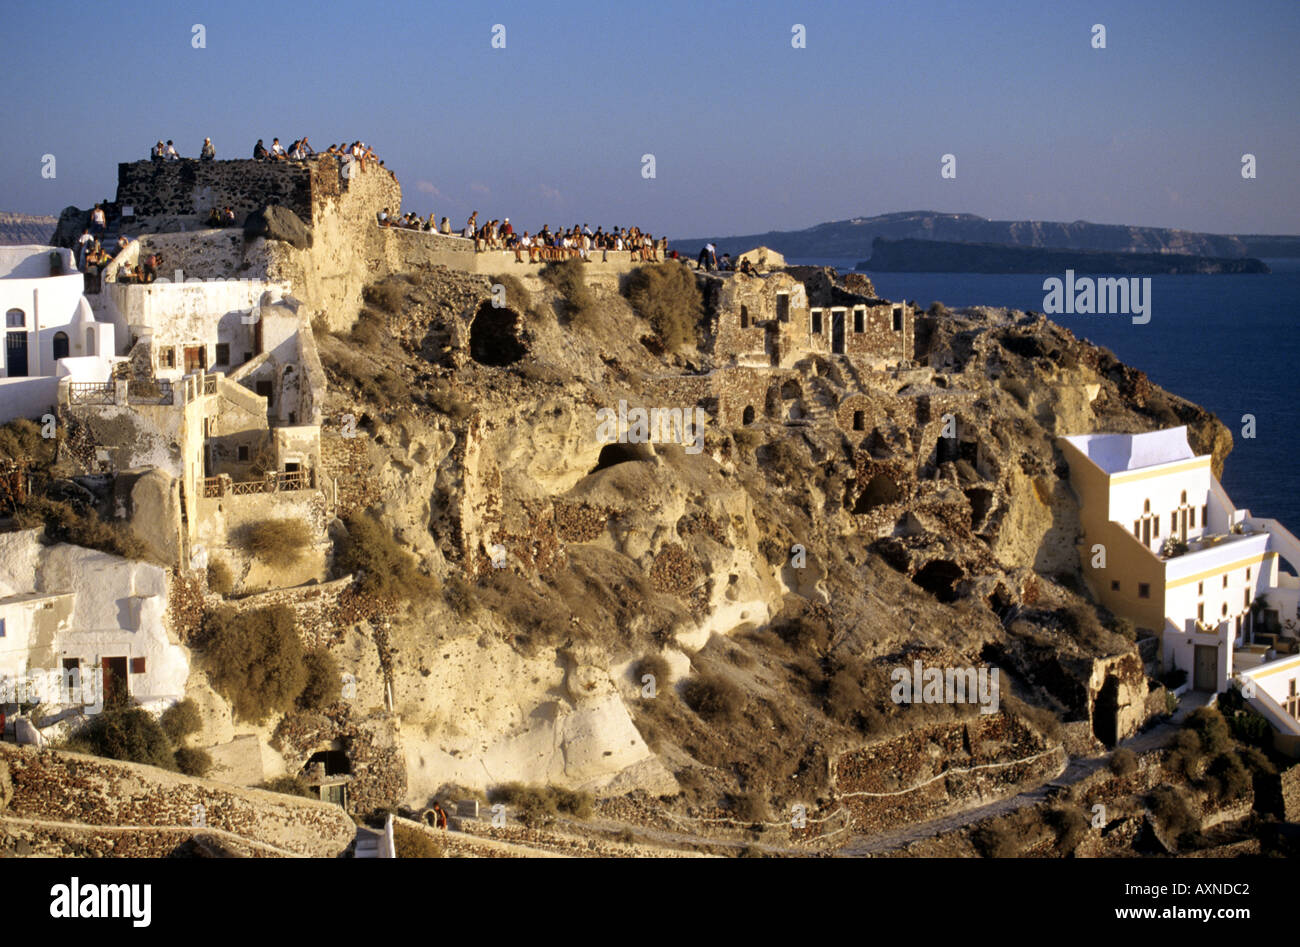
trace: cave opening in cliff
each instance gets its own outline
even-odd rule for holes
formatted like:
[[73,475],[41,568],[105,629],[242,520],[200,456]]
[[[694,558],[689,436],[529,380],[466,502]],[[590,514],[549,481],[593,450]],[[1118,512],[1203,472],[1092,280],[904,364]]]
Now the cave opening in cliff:
[[984,522],[993,504],[993,494],[991,490],[984,488],[971,488],[964,492],[971,506],[971,531],[977,531]]
[[869,512],[875,508],[895,502],[902,496],[902,490],[894,480],[882,473],[874,475],[859,495],[853,509],[854,514],[861,514]]
[[601,448],[597,463],[590,472],[592,474],[619,464],[652,459],[652,453],[647,446],[630,444],[610,443]]
[[951,603],[957,599],[955,584],[964,577],[964,570],[954,562],[941,559],[936,559],[927,563],[912,576],[912,581],[935,597],[940,603]]
[[310,776],[318,764],[322,767],[322,771],[316,771],[325,777],[347,775],[351,774],[351,764],[345,752],[341,748],[317,751],[307,761],[304,766],[304,773]]
[[513,310],[505,307],[495,308],[488,302],[484,302],[480,307],[472,322],[470,330],[470,354],[474,361],[484,365],[499,367],[512,364],[520,360],[529,351],[517,335],[521,317]]

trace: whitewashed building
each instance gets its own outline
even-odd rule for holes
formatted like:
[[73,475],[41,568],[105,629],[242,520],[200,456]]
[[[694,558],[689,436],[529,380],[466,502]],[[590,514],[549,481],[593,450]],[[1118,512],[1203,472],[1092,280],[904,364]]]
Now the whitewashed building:
[[[39,703],[47,716],[62,710],[96,710],[106,692],[115,690],[156,713],[183,698],[189,670],[188,651],[170,635],[165,619],[169,592],[167,572],[162,567],[68,544],[44,546],[36,529],[0,534],[0,561],[6,564],[0,576],[0,709],[12,717],[21,704]],[[74,671],[81,690],[72,694],[58,690],[60,680],[66,685]]]
[[85,277],[77,270],[71,250],[35,245],[0,247],[0,307],[4,312],[5,349],[0,364],[0,424],[21,417],[38,418],[55,410],[59,378],[67,378],[76,382],[107,382],[116,355],[113,325],[97,321],[83,293]]
[[[1071,485],[1079,498],[1084,537],[1079,549],[1085,579],[1097,598],[1114,612],[1133,621],[1137,628],[1159,636],[1162,669],[1182,669],[1195,690],[1224,691],[1231,681],[1264,680],[1283,697],[1294,692],[1300,672],[1300,644],[1300,578],[1300,541],[1276,520],[1253,517],[1248,510],[1236,508],[1211,470],[1211,457],[1191,451],[1185,426],[1140,434],[1092,434],[1064,437],[1058,441],[1069,464]],[[1290,710],[1277,706],[1299,735],[1300,701],[1292,701]],[[1286,666],[1290,674],[1274,673]]]

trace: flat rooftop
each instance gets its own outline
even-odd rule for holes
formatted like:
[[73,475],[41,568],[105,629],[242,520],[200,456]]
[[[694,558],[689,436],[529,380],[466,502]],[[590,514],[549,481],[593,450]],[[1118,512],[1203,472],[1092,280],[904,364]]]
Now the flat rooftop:
[[1186,426],[1138,434],[1091,434],[1068,436],[1062,438],[1084,454],[1106,473],[1111,474],[1141,469],[1179,461],[1196,459],[1188,443]]

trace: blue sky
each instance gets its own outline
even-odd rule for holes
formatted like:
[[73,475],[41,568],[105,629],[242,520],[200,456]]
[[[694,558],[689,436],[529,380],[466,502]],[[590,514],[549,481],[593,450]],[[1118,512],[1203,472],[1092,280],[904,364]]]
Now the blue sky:
[[[449,215],[511,216],[517,225],[632,224],[674,237],[799,228],[828,220],[914,209],[975,213],[994,218],[1081,219],[1224,232],[1300,233],[1299,2],[1217,3],[863,2],[433,3],[140,2],[124,7],[6,2],[5,148],[0,149],[0,209],[44,214],[114,196],[117,162],[145,157],[154,140],[170,137],[187,156],[210,134],[221,157],[248,157],[255,139],[309,137],[316,147],[359,137],[374,146],[403,184],[405,209]],[[1241,154],[1256,154],[1258,179],[1242,181]],[[940,178],[944,153],[957,156],[957,179]],[[1094,23],[1106,25],[1107,49],[1090,47]],[[44,154],[56,155],[56,178],[40,177]],[[506,48],[490,47],[494,23],[506,27]],[[192,48],[192,25],[206,27],[206,49]],[[806,49],[790,46],[795,23],[806,27]],[[656,178],[643,179],[641,156],[654,154]]]

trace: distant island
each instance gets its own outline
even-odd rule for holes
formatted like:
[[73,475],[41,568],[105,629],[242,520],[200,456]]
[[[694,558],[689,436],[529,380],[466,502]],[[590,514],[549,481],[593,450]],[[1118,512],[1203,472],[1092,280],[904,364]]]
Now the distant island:
[[871,254],[875,238],[941,241],[1125,253],[1181,254],[1211,258],[1300,257],[1300,236],[1220,235],[1164,228],[1073,222],[991,220],[972,214],[941,213],[933,211],[910,211],[824,223],[802,230],[721,237],[670,239],[670,247],[694,257],[706,242],[714,242],[718,252],[734,255],[760,245],[772,248],[791,259],[861,259]]
[[1134,274],[1212,274],[1269,273],[1269,269],[1260,259],[1214,257],[1173,253],[1147,253],[1012,246],[987,243],[973,243],[909,239],[895,240],[876,238],[873,242],[871,259],[857,263],[856,270],[885,272],[1059,273],[1069,268],[1079,273]]

